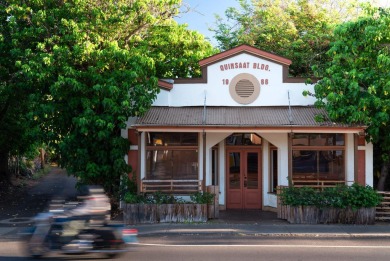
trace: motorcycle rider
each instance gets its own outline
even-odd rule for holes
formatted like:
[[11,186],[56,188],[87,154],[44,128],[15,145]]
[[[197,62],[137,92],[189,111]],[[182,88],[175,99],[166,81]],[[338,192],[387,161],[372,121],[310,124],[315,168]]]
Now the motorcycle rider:
[[80,231],[89,227],[103,226],[110,218],[110,214],[111,208],[110,201],[104,192],[104,190],[101,186],[93,185],[89,185],[87,186],[83,186],[80,190],[82,195],[78,197],[83,199],[83,202],[77,206],[68,210],[64,213],[69,219],[67,223],[63,229],[62,235],[68,237],[77,237]]
[[109,199],[104,192],[104,190],[101,186],[95,185],[89,185],[84,187],[84,189],[87,192],[78,197],[83,199],[83,203],[75,208],[69,210],[69,213],[75,216],[88,216],[93,219],[106,220],[110,218],[111,205]]
[[76,207],[72,202],[65,203],[63,199],[54,199],[49,207],[49,212],[41,213],[35,218],[35,224],[32,230],[28,232],[28,241],[26,245],[30,255],[36,258],[41,257],[51,251],[60,251],[67,254],[77,254],[102,252],[111,257],[123,252],[125,242],[129,242],[136,236],[122,231],[116,226],[113,227],[108,224],[104,224],[108,221],[111,207],[108,198],[101,187],[93,186],[85,186],[81,197],[84,201]]

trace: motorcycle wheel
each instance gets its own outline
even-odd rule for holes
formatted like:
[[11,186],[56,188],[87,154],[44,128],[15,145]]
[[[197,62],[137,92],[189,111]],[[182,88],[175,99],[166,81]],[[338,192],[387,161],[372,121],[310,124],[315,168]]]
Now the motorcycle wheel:
[[108,254],[107,253],[106,258],[110,259],[114,259],[118,257],[120,255],[116,253],[115,254],[111,253],[113,254]]
[[[102,228],[103,229],[98,229],[93,231],[92,233],[96,235],[98,239],[103,239],[103,240],[96,242],[95,240],[94,247],[95,249],[108,250],[120,250],[124,248],[125,246],[122,242],[120,243],[118,242],[113,244],[108,242],[112,242],[117,241],[118,235],[116,235],[114,230],[110,229],[106,229]],[[118,257],[123,253],[117,253],[114,252],[110,253],[106,253],[104,254],[106,258],[113,259]]]
[[[107,253],[106,256],[107,258],[112,259],[118,258],[120,256],[124,254],[121,252],[117,252],[119,253]],[[114,246],[111,246],[111,250],[121,250],[125,248],[125,244],[121,243],[122,244],[118,244]]]

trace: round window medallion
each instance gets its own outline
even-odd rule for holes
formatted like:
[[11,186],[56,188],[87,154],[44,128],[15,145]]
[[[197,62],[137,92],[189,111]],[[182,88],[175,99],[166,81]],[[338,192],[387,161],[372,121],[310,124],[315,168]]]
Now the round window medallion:
[[259,95],[260,91],[260,84],[259,82],[253,75],[245,73],[243,73],[234,77],[231,82],[229,86],[229,89],[231,97],[237,102],[241,104],[247,104],[251,103],[257,99]]

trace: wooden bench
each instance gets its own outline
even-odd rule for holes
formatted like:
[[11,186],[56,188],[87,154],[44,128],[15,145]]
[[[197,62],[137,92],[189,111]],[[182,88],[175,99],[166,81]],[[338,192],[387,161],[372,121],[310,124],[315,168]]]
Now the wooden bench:
[[192,193],[197,192],[202,190],[202,181],[200,180],[142,180],[141,183],[141,192],[146,193],[158,192],[171,193]]
[[328,187],[334,187],[341,184],[345,184],[345,181],[343,180],[328,180],[310,179],[293,179],[292,181],[292,185],[295,187],[310,187],[314,188],[321,189]]

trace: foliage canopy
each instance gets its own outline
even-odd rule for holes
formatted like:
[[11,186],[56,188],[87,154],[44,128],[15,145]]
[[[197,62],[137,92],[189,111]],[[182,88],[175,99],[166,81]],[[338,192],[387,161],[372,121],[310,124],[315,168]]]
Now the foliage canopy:
[[330,42],[333,42],[333,31],[336,25],[343,22],[351,17],[355,16],[358,11],[355,4],[357,1],[352,0],[346,1],[324,0],[275,0],[254,0],[250,1],[244,0],[239,0],[241,9],[230,8],[225,11],[227,19],[223,20],[221,17],[217,17],[217,26],[214,30],[219,46],[223,51],[241,44],[247,44],[255,46],[263,50],[274,53],[291,59],[293,63],[290,67],[290,74],[293,76],[302,76],[304,77],[313,76],[312,66],[317,65],[318,68],[324,69],[323,65],[329,59],[325,54],[329,49]]
[[[131,1],[125,0],[111,1],[79,0],[65,1],[49,0],[45,1],[31,0],[22,2],[11,0],[4,4],[5,8],[0,11],[2,26],[0,33],[0,43],[2,55],[1,77],[1,92],[15,94],[20,90],[24,91],[14,99],[26,101],[26,108],[19,115],[33,119],[47,141],[57,148],[61,157],[59,163],[71,173],[78,177],[81,183],[102,184],[108,192],[116,191],[121,174],[131,172],[124,159],[129,145],[127,140],[121,137],[121,130],[126,127],[126,122],[129,117],[141,115],[150,107],[158,92],[157,79],[165,76],[170,78],[196,76],[200,74],[198,60],[213,53],[213,48],[200,34],[187,30],[185,26],[179,25],[173,20],[180,7],[181,0],[145,0]],[[16,118],[11,114],[12,110],[7,110],[8,118]],[[5,71],[9,64],[12,71]]]
[[[335,40],[327,55],[332,59],[327,65],[324,77],[315,87],[316,106],[325,107],[332,120],[344,123],[367,126],[366,133],[366,139],[380,146],[382,162],[388,165],[390,158],[390,137],[388,133],[390,114],[390,75],[388,69],[390,65],[390,9],[382,9],[372,8],[368,6],[365,10],[367,14],[354,21],[349,22],[339,25],[335,31]],[[383,190],[383,181],[378,185],[378,189]]]

